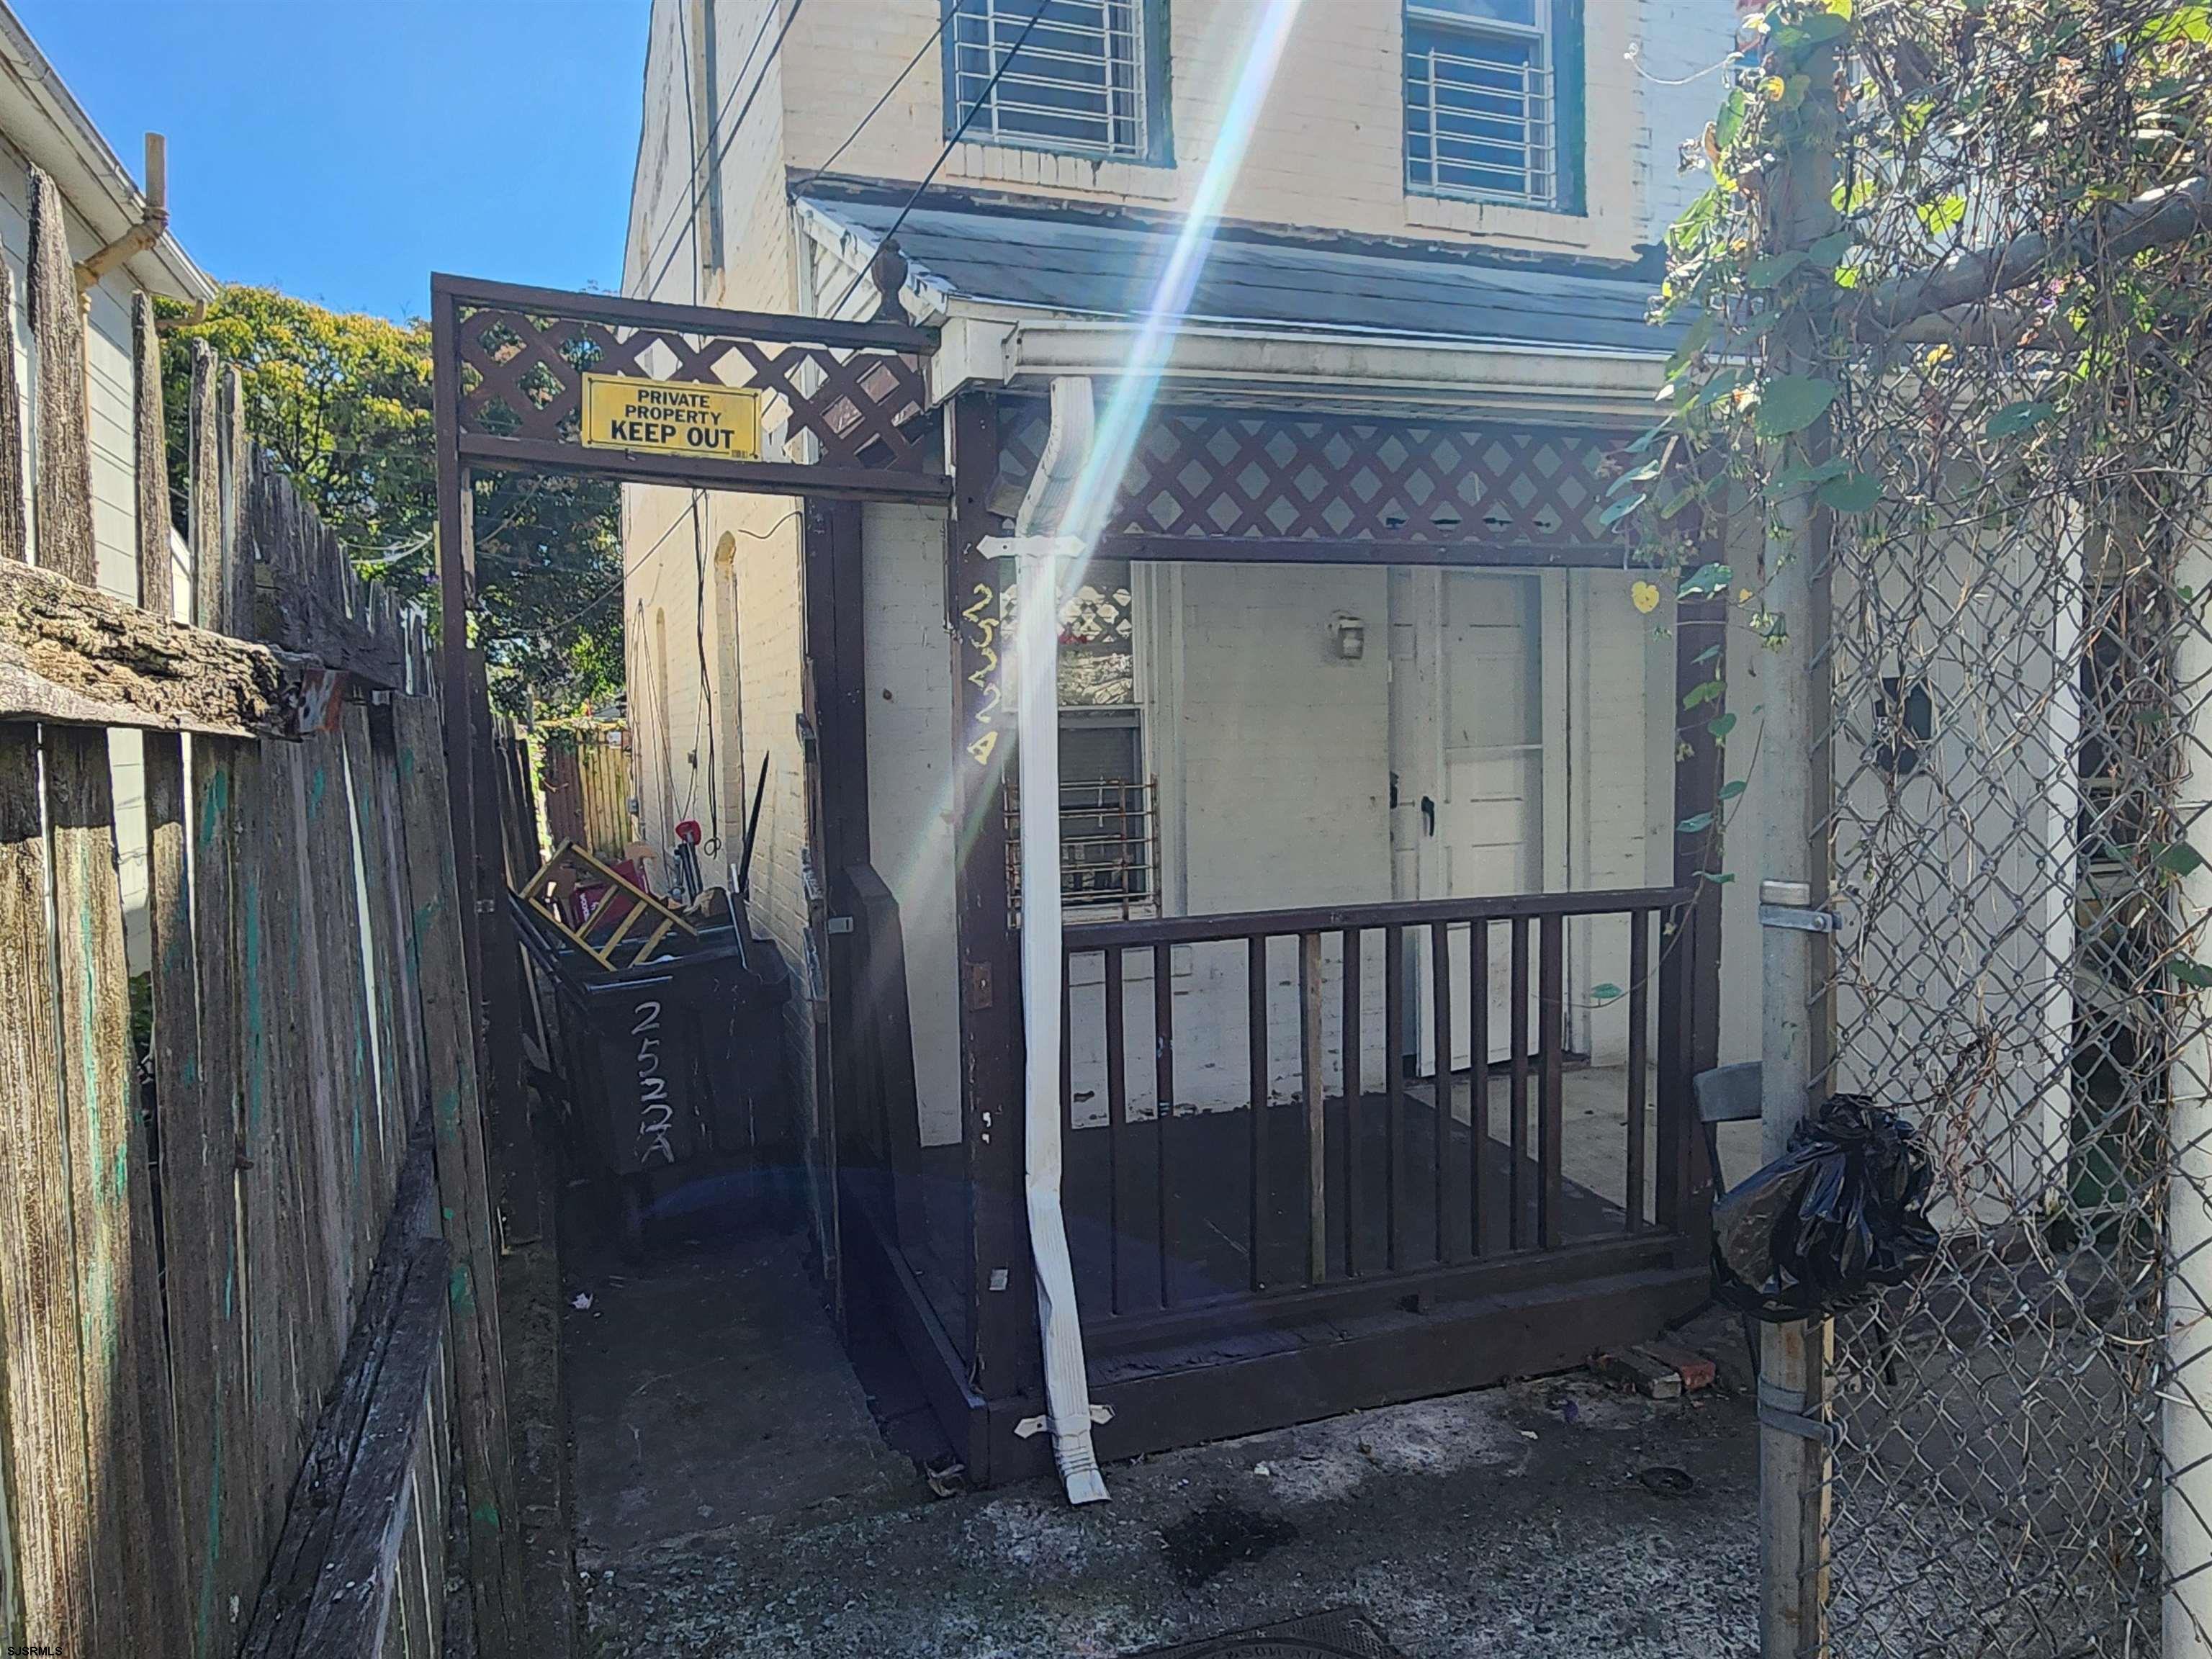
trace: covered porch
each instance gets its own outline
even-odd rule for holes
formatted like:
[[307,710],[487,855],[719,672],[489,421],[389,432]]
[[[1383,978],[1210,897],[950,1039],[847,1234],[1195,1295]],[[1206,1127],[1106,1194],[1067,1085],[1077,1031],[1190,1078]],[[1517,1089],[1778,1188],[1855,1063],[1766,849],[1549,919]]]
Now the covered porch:
[[[1653,1333],[1703,1301],[1709,1181],[1687,1085],[1717,1048],[1718,887],[1703,879],[1715,838],[1675,830],[1717,805],[1716,703],[1694,688],[1724,678],[1717,605],[1638,609],[1627,550],[1601,518],[1657,346],[1615,372],[1619,395],[1532,416],[1470,397],[1382,413],[1372,386],[1165,385],[1133,446],[1108,528],[1060,595],[1060,1200],[1102,1460],[1558,1368]],[[830,988],[839,1039],[840,1220],[849,1267],[881,1291],[975,1480],[1033,1474],[1046,1462],[1037,1308],[1025,1195],[1021,826],[1010,561],[994,557],[1048,441],[1042,382],[1018,372],[950,398],[952,509],[868,506],[820,527],[838,617],[840,687],[817,700],[850,711],[866,756],[849,785],[871,854],[846,865],[851,967]],[[902,237],[916,269],[942,272],[955,252]]]

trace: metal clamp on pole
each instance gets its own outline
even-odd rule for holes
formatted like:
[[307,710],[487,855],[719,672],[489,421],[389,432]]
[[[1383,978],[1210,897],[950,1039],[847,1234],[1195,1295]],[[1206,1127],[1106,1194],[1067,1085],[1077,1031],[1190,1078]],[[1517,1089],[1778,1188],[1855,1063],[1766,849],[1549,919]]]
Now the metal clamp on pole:
[[1835,1422],[1810,1416],[1803,1411],[1803,1397],[1773,1387],[1764,1376],[1759,1381],[1756,1415],[1762,1425],[1806,1440],[1820,1443],[1833,1452],[1842,1443],[1842,1430]]
[[1812,907],[1810,884],[1801,882],[1764,880],[1760,884],[1758,917],[1760,927],[1815,933],[1834,933],[1839,931],[1839,920],[1832,910]]

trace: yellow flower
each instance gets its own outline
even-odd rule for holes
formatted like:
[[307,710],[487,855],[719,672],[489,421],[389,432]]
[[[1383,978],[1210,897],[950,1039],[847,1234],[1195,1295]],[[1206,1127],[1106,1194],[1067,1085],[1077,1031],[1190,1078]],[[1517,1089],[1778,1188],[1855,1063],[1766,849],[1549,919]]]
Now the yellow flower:
[[1632,601],[1638,613],[1650,615],[1658,605],[1661,596],[1659,588],[1650,581],[1639,580],[1633,583],[1631,592]]

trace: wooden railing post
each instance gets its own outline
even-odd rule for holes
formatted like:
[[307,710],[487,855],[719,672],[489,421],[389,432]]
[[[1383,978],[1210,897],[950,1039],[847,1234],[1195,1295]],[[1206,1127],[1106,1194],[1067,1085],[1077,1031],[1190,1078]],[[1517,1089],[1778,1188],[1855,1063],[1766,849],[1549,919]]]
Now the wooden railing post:
[[988,1399],[1042,1393],[1042,1370],[1024,1189],[1023,1080],[1024,1066],[1020,981],[1011,911],[1003,783],[1014,763],[1016,731],[1002,623],[1000,563],[983,556],[980,543],[1000,527],[989,505],[998,473],[998,421],[994,393],[975,391],[955,398],[949,422],[956,490],[949,531],[947,621],[953,635],[955,845],[961,850],[954,870],[963,1129],[970,1206],[965,1258],[967,1329],[962,1333],[974,1384]]

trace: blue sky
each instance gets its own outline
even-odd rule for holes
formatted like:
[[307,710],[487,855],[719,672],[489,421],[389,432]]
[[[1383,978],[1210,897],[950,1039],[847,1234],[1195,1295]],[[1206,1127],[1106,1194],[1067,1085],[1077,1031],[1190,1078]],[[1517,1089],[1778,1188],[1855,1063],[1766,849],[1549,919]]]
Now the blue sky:
[[195,259],[216,279],[270,285],[331,307],[397,317],[425,313],[430,270],[563,287],[617,286],[639,124],[648,0],[10,0],[21,21],[135,177],[147,129],[167,135],[173,228]]

